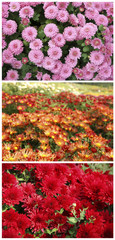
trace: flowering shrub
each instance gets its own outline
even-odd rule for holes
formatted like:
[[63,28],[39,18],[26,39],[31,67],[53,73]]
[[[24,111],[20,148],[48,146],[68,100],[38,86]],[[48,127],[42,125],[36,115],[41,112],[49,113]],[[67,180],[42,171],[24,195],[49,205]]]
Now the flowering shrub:
[[[97,170],[99,163],[91,166],[80,164],[3,164],[3,209],[3,214],[2,218],[3,222],[3,238],[33,238],[37,237],[44,238],[63,238],[67,237],[74,238],[112,238],[113,232],[112,212],[113,194],[113,179],[110,164],[102,164],[101,171]],[[107,165],[105,170],[103,165]]]
[[2,134],[3,144],[2,151],[3,149],[3,161],[56,161],[60,160],[75,161],[111,161],[113,158],[112,148],[113,120],[113,96],[99,96],[97,97],[89,95],[77,95],[67,92],[62,92],[53,96],[48,98],[45,94],[38,93],[21,95],[10,95],[4,91],[2,95],[3,99],[3,118],[2,122],[3,130]]
[[112,59],[113,53],[113,2],[62,2],[50,2],[46,3],[40,2],[19,2],[5,2],[1,4],[3,9],[2,12],[3,42],[2,46],[3,48],[3,79],[8,80],[30,80],[34,79],[41,80],[95,80],[113,80],[113,70],[112,72],[113,63]]

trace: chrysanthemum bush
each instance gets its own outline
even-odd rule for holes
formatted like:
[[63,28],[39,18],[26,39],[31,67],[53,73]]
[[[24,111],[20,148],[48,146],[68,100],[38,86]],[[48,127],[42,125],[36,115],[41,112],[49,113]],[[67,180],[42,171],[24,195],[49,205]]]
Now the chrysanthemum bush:
[[112,206],[113,202],[113,186],[112,165],[108,164],[62,164],[56,164],[3,164],[3,175],[2,173],[3,181],[2,180],[3,188],[3,214],[2,218],[3,224],[3,238],[33,238],[37,237],[44,238],[64,238],[68,237],[73,238],[112,238],[113,234]]
[[2,117],[3,115],[2,123],[3,129],[2,134],[3,144],[2,148],[3,152],[3,161],[57,161],[61,160],[74,161],[111,161],[113,158],[112,144],[113,134],[113,96],[99,96],[97,97],[89,95],[76,95],[69,92],[62,92],[48,98],[45,94],[38,93],[21,95],[10,95],[4,91],[2,95],[3,101],[3,110]]
[[113,55],[113,2],[62,2],[50,2],[46,3],[40,2],[7,2],[2,4],[3,11],[2,9],[3,45],[3,79],[8,80],[33,80],[31,79],[43,80],[113,80],[113,63],[112,59]]

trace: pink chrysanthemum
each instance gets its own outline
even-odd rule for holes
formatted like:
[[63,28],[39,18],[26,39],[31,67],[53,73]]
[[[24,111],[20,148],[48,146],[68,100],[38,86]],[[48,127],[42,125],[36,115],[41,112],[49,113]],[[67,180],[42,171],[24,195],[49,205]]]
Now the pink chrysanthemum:
[[36,39],[30,43],[30,48],[36,50],[41,49],[43,46],[43,44],[41,40],[40,39]]
[[34,11],[32,7],[28,6],[24,7],[19,11],[19,16],[22,18],[27,18],[25,17],[32,18],[34,14]]
[[78,6],[79,8],[82,4],[82,2],[72,2],[72,5],[77,8]]
[[113,43],[107,43],[106,46],[106,54],[110,56],[112,56],[113,52]]
[[109,65],[113,64],[112,63],[111,58],[109,55],[105,55],[105,57],[104,62],[105,62]]
[[108,24],[108,19],[105,15],[99,14],[95,19],[95,21],[98,26],[102,24],[103,26],[107,26]]
[[72,67],[72,68],[76,66],[77,64],[77,58],[73,59],[71,59],[69,55],[65,58],[65,63],[69,65],[68,66]]
[[[99,70],[103,68],[107,68],[108,66],[107,62],[104,61],[101,65],[98,66]],[[104,58],[104,60],[105,60],[105,59]]]
[[62,77],[58,74],[53,74],[52,76],[52,80],[58,81],[62,81],[66,79],[63,78],[62,80]]
[[42,76],[42,72],[37,72],[36,78],[38,79],[36,80],[41,80]]
[[47,24],[44,29],[44,32],[47,37],[51,37],[51,38],[55,36],[59,31],[58,26],[57,28],[56,24],[52,23],[48,24]]
[[22,63],[25,64],[28,62],[28,58],[24,57],[23,59],[22,57]]
[[75,74],[77,79],[82,80],[84,79],[84,73],[83,69],[79,69],[77,73]]
[[94,9],[95,9],[99,12],[103,10],[103,3],[101,2],[93,2],[93,4],[92,4]]
[[112,7],[113,7],[113,2],[103,2],[103,9],[107,10]]
[[48,46],[51,47],[56,47],[56,45],[53,37],[50,41],[49,39]]
[[86,38],[85,43],[86,46],[91,44],[91,39],[87,39]]
[[62,64],[60,60],[56,60],[58,61],[55,61],[55,65],[53,69],[50,71],[55,74],[59,74],[62,66]]
[[111,7],[107,9],[107,14],[108,16],[112,16],[113,18],[114,11],[113,7]]
[[94,73],[89,71],[88,71],[86,67],[83,68],[85,79],[85,80],[89,80],[93,79]]
[[30,42],[34,40],[35,40],[35,39],[37,35],[37,30],[33,27],[29,27],[25,28],[22,32],[22,38],[28,42]]
[[11,64],[11,66],[15,69],[21,69],[22,68],[22,64],[21,61],[16,60],[18,59],[14,59]]
[[9,43],[8,50],[9,48],[11,52],[15,55],[19,55],[23,50],[23,44],[21,40],[15,39],[17,40],[13,40]]
[[21,20],[21,24],[24,24],[22,25],[27,26],[29,22],[29,19],[27,18],[22,18]]
[[43,75],[42,78],[43,81],[50,81],[51,80],[50,75],[46,73],[46,74]]
[[67,64],[63,64],[62,68],[61,69],[60,76],[65,79],[66,79],[71,76],[72,72],[72,68],[67,66],[69,65]]
[[94,20],[98,17],[99,13],[96,9],[91,9],[93,10],[86,10],[85,12],[85,16],[90,20]]
[[84,2],[85,8],[89,10],[92,10],[93,8],[93,2]]
[[2,58],[3,62],[9,64],[11,63],[14,57],[13,58],[13,53],[8,49],[7,49],[3,51]]
[[83,38],[89,39],[93,36],[94,36],[97,30],[97,26],[95,24],[91,23],[86,23],[84,27],[82,28],[81,29],[80,34],[82,37]]
[[76,38],[77,34],[76,33],[76,29],[73,27],[67,27],[64,29],[64,33],[63,34],[66,41],[74,41]]
[[98,75],[99,73],[99,78],[100,76],[102,80],[108,79],[111,75],[111,68],[112,67],[109,66],[105,67],[99,70]]
[[106,53],[106,47],[103,45],[100,49],[100,50],[102,53]]
[[20,7],[20,3],[16,2],[10,2],[9,6],[9,10],[12,12],[14,12],[19,11]]
[[[2,18],[2,30],[6,24],[7,21],[6,18]],[[3,34],[4,34],[4,33],[3,32]],[[5,35],[4,36],[5,38]]]
[[78,48],[72,47],[71,49],[70,47],[69,53],[69,57],[72,59],[80,59],[81,55],[80,49]]
[[2,49],[6,48],[7,44],[5,40],[3,38],[2,40]]
[[83,14],[79,13],[80,14],[77,14],[78,21],[80,26],[83,27],[84,27],[86,23],[85,16]]
[[56,2],[57,7],[62,10],[64,10],[68,7],[69,3],[67,2]]
[[70,14],[69,16],[69,20],[72,25],[77,26],[79,22],[78,18],[73,14]]
[[26,72],[26,77],[25,75],[24,80],[26,80],[26,81],[30,79],[32,75],[32,74],[28,72],[27,74]]
[[9,9],[8,5],[4,3],[2,3],[2,17],[7,18],[8,18],[9,14],[8,8]]
[[36,64],[38,63],[42,63],[40,62],[42,61],[44,56],[41,50],[31,50],[29,53],[28,58],[29,56],[30,61]]
[[52,2],[44,2],[43,7],[44,11],[48,6],[54,5],[54,3]]
[[99,65],[103,63],[104,59],[104,56],[101,52],[97,51],[92,51],[90,55],[90,59],[91,63],[94,63],[95,65]]
[[96,48],[100,49],[102,45],[102,43],[101,39],[97,38],[94,38],[91,42],[91,44],[95,50]]
[[89,61],[86,66],[87,71],[93,72],[93,73],[97,72],[99,68],[98,67],[98,66],[93,63],[89,63]]
[[45,10],[44,14],[47,19],[55,19],[58,13],[58,8],[54,5],[50,5],[52,6],[48,6]]
[[59,21],[63,23],[68,21],[69,14],[68,11],[64,10],[59,10],[57,16],[56,20],[57,19]]
[[9,70],[8,70],[6,78],[8,79],[6,80],[18,80],[19,76],[17,71],[15,70],[11,70],[13,69]]
[[76,40],[82,40],[83,38],[80,33],[82,28],[83,27],[77,27],[76,30]]
[[17,23],[16,22],[12,20],[10,20],[6,21],[6,25],[5,23],[3,30],[3,33],[7,35],[11,35],[15,33],[17,29]]
[[43,61],[43,68],[45,68],[47,70],[52,70],[53,69],[55,65],[55,61],[49,57],[45,57]]
[[48,49],[48,53],[49,57],[55,60],[57,60],[61,58],[62,56],[62,51],[60,47],[53,47]]
[[[54,41],[56,46],[61,47],[63,47],[65,44],[65,40],[63,36],[63,34],[59,33],[53,38],[53,42]],[[50,44],[49,46],[51,47]]]

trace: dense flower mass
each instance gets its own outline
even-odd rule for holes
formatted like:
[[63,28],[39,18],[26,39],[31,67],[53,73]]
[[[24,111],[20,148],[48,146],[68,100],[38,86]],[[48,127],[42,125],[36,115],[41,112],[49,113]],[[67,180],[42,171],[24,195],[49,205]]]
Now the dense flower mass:
[[41,93],[37,93],[21,95],[10,95],[4,91],[2,95],[3,114],[2,125],[3,128],[2,132],[3,148],[2,146],[3,154],[3,161],[57,161],[61,160],[66,161],[109,161],[113,160],[112,142],[113,138],[112,136],[113,132],[113,96],[107,96],[101,95],[97,97],[90,95],[76,95],[69,92],[62,92],[49,97],[46,95]]
[[43,80],[47,81],[54,80],[113,80],[113,2],[18,2],[2,2],[2,28],[3,35],[2,40],[3,56],[2,54],[3,68],[3,80]]
[[113,232],[112,206],[113,202],[113,187],[112,164],[61,164],[57,163],[49,164],[23,164],[3,164],[2,169],[3,173],[2,174],[3,179],[2,183],[3,187],[3,205],[2,224],[3,228],[2,235],[3,238],[69,238],[113,238]]

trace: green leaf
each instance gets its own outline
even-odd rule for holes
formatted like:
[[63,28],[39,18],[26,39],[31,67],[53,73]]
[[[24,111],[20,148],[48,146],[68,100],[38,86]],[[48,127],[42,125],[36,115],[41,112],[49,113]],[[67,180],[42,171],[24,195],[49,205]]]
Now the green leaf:
[[21,32],[24,30],[25,26],[23,24],[19,24],[18,31]]
[[85,60],[88,56],[88,54],[84,53],[83,52],[82,56]]
[[77,43],[78,45],[82,46],[82,45],[84,41],[85,40],[78,40]]
[[9,210],[9,206],[5,204],[2,206],[2,212],[5,212],[8,208]]
[[29,43],[28,42],[24,40],[23,43],[27,48],[29,45]]
[[39,14],[35,12],[34,16],[33,17],[34,22],[35,21],[39,21],[40,14]]
[[57,231],[59,230],[57,228],[53,228],[55,229],[52,229],[52,233],[56,232]]
[[85,216],[85,215],[87,208],[84,208],[82,211],[80,208],[80,220],[84,220]]
[[57,210],[58,213],[62,214],[64,211],[63,207],[62,209],[61,207],[60,211]]
[[67,9],[69,11],[73,13],[74,11],[74,6],[71,4],[70,3]]
[[78,220],[74,217],[71,217],[67,219],[70,221],[67,221],[71,224],[76,224]]
[[76,232],[76,226],[74,224],[74,227],[69,230],[69,234],[72,235]]
[[82,43],[81,46],[84,46],[82,47],[86,46],[85,43]]
[[48,229],[46,229],[46,230],[46,234],[47,232],[50,236],[52,232],[52,230]]
[[42,30],[38,30],[38,35],[40,39],[42,39],[46,36],[45,35],[43,28]]
[[85,46],[83,49],[83,52],[89,52],[90,51],[90,47],[89,46]]
[[101,31],[104,31],[104,27],[102,23],[99,27],[100,32]]

